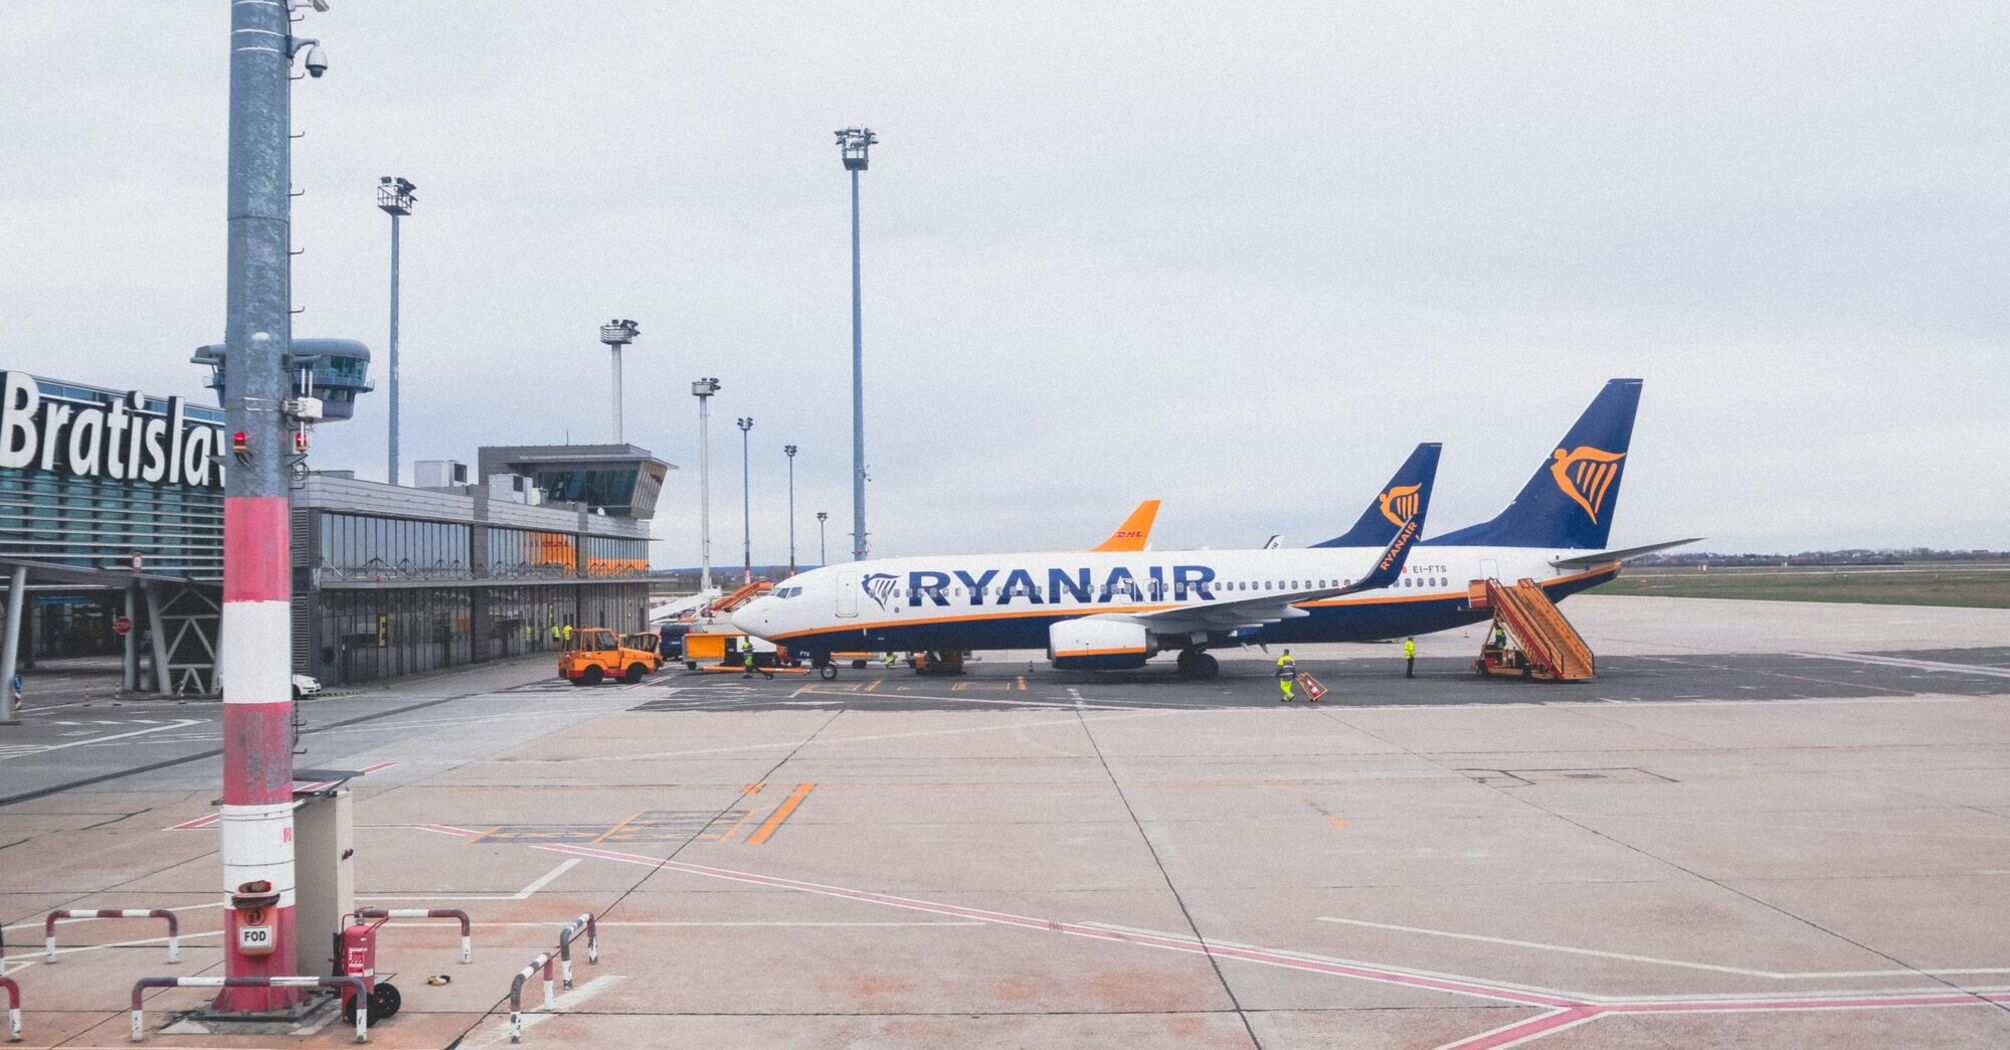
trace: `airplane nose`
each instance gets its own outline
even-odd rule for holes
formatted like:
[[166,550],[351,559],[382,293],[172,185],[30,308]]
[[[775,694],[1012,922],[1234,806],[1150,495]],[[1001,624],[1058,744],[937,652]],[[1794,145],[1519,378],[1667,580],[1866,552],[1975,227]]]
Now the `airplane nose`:
[[729,615],[729,622],[737,629],[751,635],[760,636],[766,624],[767,618],[763,607],[767,604],[768,599],[763,598],[747,604]]

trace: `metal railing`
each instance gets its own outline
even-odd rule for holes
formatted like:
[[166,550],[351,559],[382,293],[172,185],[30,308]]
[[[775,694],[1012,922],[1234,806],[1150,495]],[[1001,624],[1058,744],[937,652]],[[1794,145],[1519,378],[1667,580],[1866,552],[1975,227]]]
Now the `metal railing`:
[[459,921],[461,941],[461,962],[465,964],[471,962],[471,921],[466,911],[455,909],[400,909],[358,908],[352,914],[359,919],[368,918],[453,918]]
[[57,942],[55,928],[59,920],[67,919],[72,920],[125,918],[164,918],[168,923],[167,962],[176,964],[179,960],[178,939],[179,926],[178,919],[172,911],[164,909],[121,910],[117,909],[82,910],[58,909],[49,913],[45,920],[45,961],[52,964],[57,962]]
[[175,987],[313,987],[350,988],[355,996],[355,1042],[368,1043],[369,988],[361,976],[347,976],[297,977],[145,977],[134,983],[131,998],[131,1040],[138,1043],[144,1040],[143,994],[146,988]]

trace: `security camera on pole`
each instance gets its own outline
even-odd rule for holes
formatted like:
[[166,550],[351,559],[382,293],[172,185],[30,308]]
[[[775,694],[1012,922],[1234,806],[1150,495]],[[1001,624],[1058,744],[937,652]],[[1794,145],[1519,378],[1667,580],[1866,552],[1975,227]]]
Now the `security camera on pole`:
[[[226,475],[221,648],[216,665],[222,684],[222,801],[218,827],[226,907],[222,943],[225,979],[294,976],[296,967],[291,722],[291,586],[287,474],[288,432],[299,425],[284,414],[290,391],[285,363],[289,348],[290,70],[293,57],[305,48],[306,72],[318,79],[329,66],[317,42],[293,37],[289,13],[297,4],[238,2],[231,5],[227,214],[226,353],[222,401],[236,456]],[[227,985],[215,1001],[217,1011],[240,1013],[283,1010],[298,1000],[297,989]]]
[[623,406],[622,381],[622,348],[631,343],[640,332],[633,319],[615,319],[600,327],[600,341],[607,345],[612,353],[612,442],[618,445],[623,443],[622,411]]

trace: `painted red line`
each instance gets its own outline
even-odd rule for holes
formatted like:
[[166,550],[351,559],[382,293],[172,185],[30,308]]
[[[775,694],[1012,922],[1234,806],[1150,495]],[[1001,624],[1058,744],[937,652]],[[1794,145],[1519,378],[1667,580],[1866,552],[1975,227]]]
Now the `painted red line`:
[[718,868],[596,848],[558,844],[537,844],[535,848],[547,851],[650,866],[728,880],[830,896],[924,912],[1113,942],[1137,944],[1168,950],[1233,959],[1289,969],[1328,974],[1517,1003],[1555,1007],[1578,1007],[1574,1000],[1460,980],[1422,976],[1381,969],[1308,959],[1256,949],[1223,947],[1172,938],[1105,929],[1052,920]]
[[216,825],[220,819],[217,815],[213,814],[197,818],[171,826],[162,830],[169,831],[179,831],[198,830]]
[[1595,1019],[1602,1011],[1592,1007],[1574,1007],[1560,1009],[1450,1043],[1439,1046],[1436,1050],[1498,1050],[1523,1043]]
[[1602,1007],[1607,1012],[1622,1013],[1735,1012],[1801,1011],[1832,1009],[1853,1009],[1983,1005],[2010,1002],[2010,993],[1950,992],[1906,995],[1867,996],[1829,998],[1795,998],[1666,1002],[1613,1003]]
[[224,602],[290,600],[290,558],[288,548],[289,508],[288,497],[283,496],[227,497],[224,502],[224,528],[229,540],[225,546]]

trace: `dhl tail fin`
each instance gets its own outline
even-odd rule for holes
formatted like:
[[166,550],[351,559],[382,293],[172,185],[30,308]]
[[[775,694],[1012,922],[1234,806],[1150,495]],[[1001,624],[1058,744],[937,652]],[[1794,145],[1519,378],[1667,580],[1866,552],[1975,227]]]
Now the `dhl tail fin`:
[[1418,515],[1428,503],[1442,447],[1440,443],[1424,443],[1419,445],[1367,507],[1352,528],[1341,536],[1313,545],[1317,547],[1356,547],[1379,548],[1386,546],[1412,517]]
[[1147,499],[1140,503],[1109,538],[1092,548],[1092,552],[1129,552],[1145,550],[1161,503],[1159,499]]

